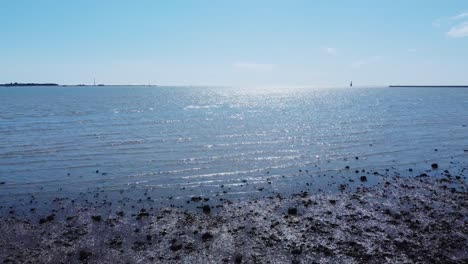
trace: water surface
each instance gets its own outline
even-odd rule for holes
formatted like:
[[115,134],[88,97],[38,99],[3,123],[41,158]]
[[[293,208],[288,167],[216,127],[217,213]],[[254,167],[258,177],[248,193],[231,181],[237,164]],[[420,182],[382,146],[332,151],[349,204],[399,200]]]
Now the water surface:
[[79,193],[96,187],[102,190],[151,189],[162,195],[183,196],[181,189],[190,189],[192,193],[206,195],[222,185],[240,194],[256,192],[257,188],[235,189],[246,181],[253,185],[276,179],[283,179],[270,185],[272,190],[290,189],[305,178],[313,185],[324,189],[331,185],[314,176],[339,175],[346,173],[345,166],[350,165],[351,171],[372,168],[376,170],[390,168],[411,177],[410,167],[416,176],[436,161],[443,165],[460,163],[467,159],[468,138],[468,89],[430,88],[365,88],[321,89],[239,89],[235,88],[106,86],[102,87],[54,87],[0,88],[0,182],[0,198],[6,200],[22,194],[47,195]]

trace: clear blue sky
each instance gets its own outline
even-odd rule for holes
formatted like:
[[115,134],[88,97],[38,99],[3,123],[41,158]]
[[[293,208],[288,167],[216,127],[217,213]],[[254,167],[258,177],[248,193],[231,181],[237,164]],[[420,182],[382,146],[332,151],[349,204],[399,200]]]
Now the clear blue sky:
[[468,84],[468,1],[444,0],[366,0],[341,1],[335,0],[273,1],[238,0],[234,1],[144,0],[133,1],[105,0],[64,1],[60,0],[0,0],[0,82],[56,82],[66,84],[91,83],[95,76],[98,83],[131,84],[146,83],[180,85],[303,85],[330,86],[345,85],[351,80],[360,85],[400,83],[415,84]]

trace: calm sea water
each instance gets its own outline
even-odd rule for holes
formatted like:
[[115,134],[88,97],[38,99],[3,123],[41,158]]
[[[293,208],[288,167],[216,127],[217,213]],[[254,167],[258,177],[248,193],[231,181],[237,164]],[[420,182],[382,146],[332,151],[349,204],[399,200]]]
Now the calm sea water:
[[[254,185],[267,179],[284,179],[272,185],[273,189],[291,188],[297,180],[312,175],[339,175],[347,164],[353,169],[373,168],[377,170],[389,168],[409,174],[408,168],[413,168],[415,175],[435,161],[441,164],[455,164],[467,159],[468,137],[468,89],[418,88],[270,89],[249,89],[174,87],[109,87],[0,88],[0,182],[0,197],[14,199],[15,195],[27,194],[76,193],[98,187],[105,190],[118,190],[130,188],[150,188],[160,193],[177,195],[184,187],[202,195],[221,185],[236,187],[246,180]],[[238,193],[256,191],[252,189],[239,189]]]

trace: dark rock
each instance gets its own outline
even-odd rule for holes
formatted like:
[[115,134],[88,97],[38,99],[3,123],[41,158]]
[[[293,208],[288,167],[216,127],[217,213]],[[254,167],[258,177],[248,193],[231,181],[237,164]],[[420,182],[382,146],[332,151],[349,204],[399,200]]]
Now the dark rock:
[[437,169],[438,168],[438,164],[436,163],[432,163],[431,166],[432,169]]
[[336,204],[336,200],[331,199],[330,201],[329,199],[330,204],[335,205]]
[[311,205],[312,204],[312,200],[311,199],[307,199],[302,201],[304,206],[307,207]]
[[102,219],[103,218],[99,215],[93,215],[95,216],[91,216],[91,217],[93,221],[100,222]]
[[6,183],[2,181],[1,183],[0,181],[0,185],[4,185]]
[[79,253],[79,260],[83,262],[87,262],[87,261],[92,254],[91,253],[84,250],[80,250]]
[[242,262],[243,256],[241,254],[237,253],[238,254],[235,254],[233,259],[235,264],[241,264]]
[[270,226],[270,228],[273,228],[279,225],[280,223],[277,221],[273,222]]
[[209,232],[205,232],[207,233],[202,234],[202,240],[205,242],[213,238],[213,234],[212,236]]
[[302,250],[300,248],[296,248],[294,249],[290,252],[294,255],[298,255],[302,254]]
[[297,208],[293,207],[289,208],[288,209],[288,214],[291,215],[297,215]]
[[46,220],[49,221],[53,221],[55,218],[55,214],[50,214],[52,215],[47,216]]
[[44,223],[54,221],[55,217],[55,214],[52,214],[46,217],[47,218],[42,218],[39,220],[39,224],[46,224]]
[[138,220],[142,219],[144,217],[148,217],[149,215],[149,213],[145,211],[141,211],[137,214],[136,219]]
[[208,214],[209,213],[211,212],[211,209],[209,205],[204,205],[202,208],[203,212]]
[[111,248],[117,248],[122,246],[123,242],[123,241],[122,237],[118,236],[114,238],[109,241],[109,244]]
[[142,241],[137,241],[133,243],[132,249],[135,251],[141,251],[146,249],[146,243]]
[[361,176],[360,179],[362,182],[367,182],[367,177],[365,176]]
[[176,240],[173,240],[172,245],[171,243],[170,249],[173,251],[177,251],[183,248],[181,247],[183,246],[181,242]]
[[124,215],[124,212],[122,211],[118,211],[120,212],[116,212],[117,215],[121,217],[125,216]]
[[346,166],[345,169],[350,169],[350,166]]
[[194,202],[199,202],[203,199],[200,197],[191,197],[191,201]]

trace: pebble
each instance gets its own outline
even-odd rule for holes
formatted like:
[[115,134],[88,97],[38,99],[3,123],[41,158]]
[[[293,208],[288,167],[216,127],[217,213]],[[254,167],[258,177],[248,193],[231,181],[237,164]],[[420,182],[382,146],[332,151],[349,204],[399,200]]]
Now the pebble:
[[243,256],[241,254],[237,253],[236,255],[235,253],[234,259],[234,263],[237,264],[241,264],[242,262]]
[[79,260],[83,262],[86,262],[88,260],[91,255],[91,253],[84,250],[80,250],[79,255]]
[[204,205],[202,208],[203,212],[208,214],[209,213],[211,212],[211,209],[209,205]]
[[289,208],[288,209],[288,214],[291,215],[297,215],[297,208],[293,207]]
[[208,232],[205,232],[207,233],[202,234],[202,240],[205,242],[213,238],[213,235]]
[[103,218],[99,215],[93,215],[95,216],[91,216],[91,217],[93,221],[100,222],[102,219]]
[[170,247],[170,249],[173,251],[177,251],[181,249],[182,249],[182,243],[180,241],[174,240],[173,241]]

